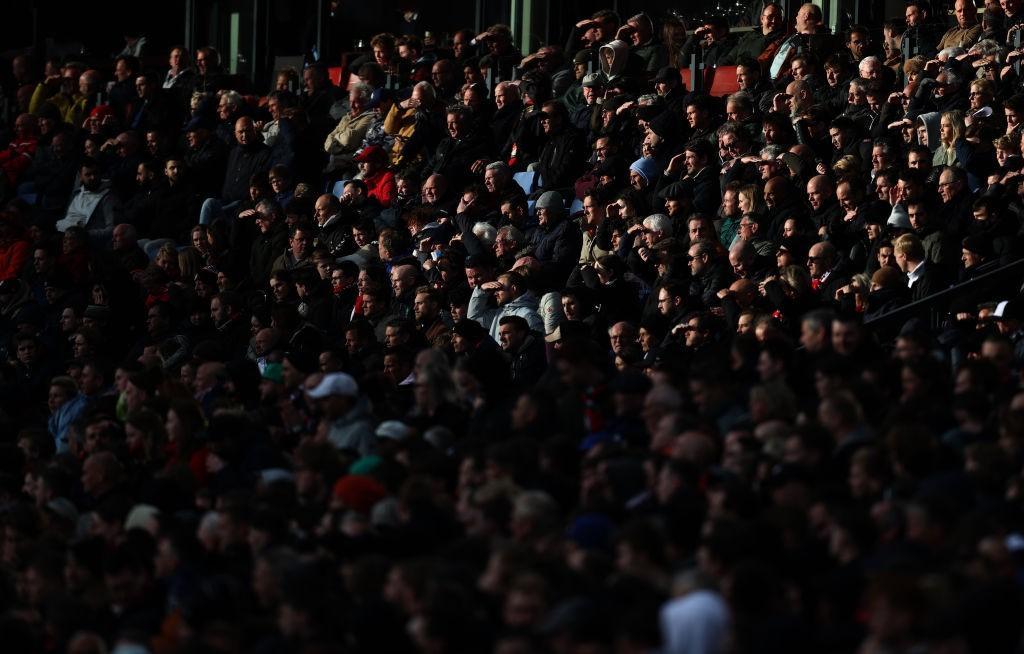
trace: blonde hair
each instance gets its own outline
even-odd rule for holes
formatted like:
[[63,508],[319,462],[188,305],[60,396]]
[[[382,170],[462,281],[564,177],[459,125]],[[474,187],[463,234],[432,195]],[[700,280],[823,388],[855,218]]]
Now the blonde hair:
[[737,198],[744,198],[750,203],[750,209],[749,213],[759,214],[764,213],[765,208],[762,191],[757,185],[749,184],[740,187],[737,191]]
[[913,234],[903,234],[893,243],[894,253],[903,254],[909,259],[917,261],[923,261],[925,257],[925,253],[923,245],[918,237]]
[[[958,110],[952,110],[941,113],[940,120],[947,120],[951,125],[953,132],[953,137],[950,146],[958,140],[962,138],[965,130],[964,115],[962,111]],[[941,140],[941,131],[940,133],[940,142]]]

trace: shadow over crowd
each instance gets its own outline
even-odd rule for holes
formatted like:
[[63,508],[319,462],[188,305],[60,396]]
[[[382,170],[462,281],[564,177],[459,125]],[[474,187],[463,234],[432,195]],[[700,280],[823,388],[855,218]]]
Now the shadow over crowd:
[[[933,6],[910,0],[904,16],[832,35],[816,6],[762,5],[742,31],[717,18],[687,30],[676,18],[599,11],[566,27],[566,42],[520,54],[507,25],[455,33],[450,42],[380,33],[348,60],[340,80],[323,64],[276,72],[270,92],[224,70],[216,50],[147,52],[142,38],[106,61],[12,59],[0,111],[0,649],[8,652],[449,654],[1022,653],[1024,561],[1024,266],[1024,80],[1018,72],[1023,0]],[[698,57],[715,78],[681,73]]]

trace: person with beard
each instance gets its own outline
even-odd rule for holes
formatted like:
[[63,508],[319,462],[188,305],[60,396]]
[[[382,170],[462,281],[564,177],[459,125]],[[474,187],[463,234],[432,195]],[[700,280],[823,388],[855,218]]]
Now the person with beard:
[[72,197],[64,217],[55,225],[58,231],[63,232],[73,226],[83,227],[87,232],[91,241],[99,247],[104,248],[109,245],[114,226],[122,222],[123,207],[117,195],[108,187],[104,187],[100,175],[100,166],[95,159],[84,159],[79,168],[80,187]]
[[427,286],[421,286],[415,289],[413,312],[419,333],[424,341],[434,347],[448,342],[452,323],[450,317],[443,311],[440,297],[437,291]]
[[155,181],[155,188],[153,192],[152,220],[149,224],[149,229],[142,232],[154,237],[169,238],[180,244],[187,243],[193,220],[198,213],[199,199],[191,179],[190,171],[186,171],[186,165],[182,159],[171,157],[164,163],[163,177]]
[[219,344],[220,351],[230,359],[244,357],[248,346],[250,328],[244,312],[245,307],[243,298],[233,291],[226,290],[219,293],[210,300],[210,317],[215,330],[214,340]]
[[658,185],[659,192],[670,184],[679,180],[679,172],[686,172],[680,179],[692,189],[693,207],[695,211],[705,214],[714,214],[717,207],[721,204],[718,174],[716,169],[711,164],[714,153],[711,144],[705,140],[691,140],[681,153],[672,158],[660,179]]

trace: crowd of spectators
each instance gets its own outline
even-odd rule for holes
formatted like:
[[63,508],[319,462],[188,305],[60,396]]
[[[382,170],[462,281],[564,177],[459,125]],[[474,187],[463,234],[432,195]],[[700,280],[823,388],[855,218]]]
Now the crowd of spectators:
[[[904,16],[831,34],[817,6],[764,4],[756,25],[740,33],[718,18],[687,29],[675,18],[600,11],[567,28],[568,41],[521,54],[507,25],[455,33],[450,43],[380,33],[346,63],[339,89],[324,61],[277,73],[266,96],[224,69],[215,48],[172,48],[167,67],[149,71],[142,41],[107,62],[14,58],[6,94],[0,179],[0,647],[11,652],[131,653],[254,652],[581,654],[1021,652],[1024,603],[1024,302],[1020,262],[1024,224],[1024,81],[1017,68],[1023,0],[931,6],[909,0]],[[739,88],[725,98],[694,90],[680,72],[695,60]]]

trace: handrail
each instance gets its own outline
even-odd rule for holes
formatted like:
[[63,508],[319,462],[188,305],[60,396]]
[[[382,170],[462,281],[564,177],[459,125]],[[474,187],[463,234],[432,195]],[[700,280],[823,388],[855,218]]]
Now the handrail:
[[942,290],[876,317],[864,322],[866,328],[891,321],[895,318],[903,317],[910,318],[924,309],[929,309],[942,301],[959,295],[985,282],[1004,276],[1009,272],[1024,266],[1024,257],[1006,264],[998,268]]

